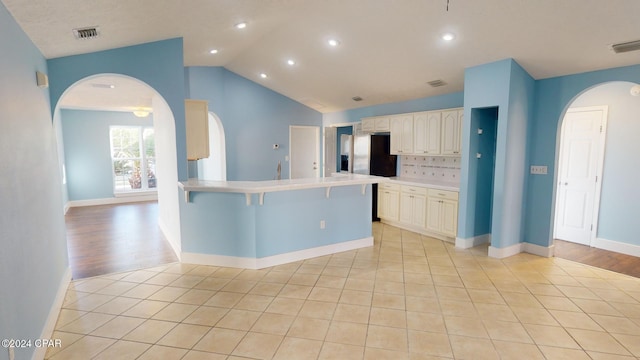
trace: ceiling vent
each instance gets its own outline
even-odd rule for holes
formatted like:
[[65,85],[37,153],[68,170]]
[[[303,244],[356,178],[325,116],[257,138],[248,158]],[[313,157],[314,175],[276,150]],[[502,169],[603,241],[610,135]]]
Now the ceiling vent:
[[640,40],[635,40],[637,41],[634,41],[622,43],[612,45],[612,48],[615,53],[621,53],[633,51],[640,50]]
[[73,33],[76,38],[81,40],[86,39],[90,39],[95,38],[99,36],[99,28],[97,27],[89,27],[85,28],[73,29]]
[[447,83],[443,81],[438,79],[439,80],[435,80],[427,82],[431,87],[440,87],[446,85]]
[[363,98],[359,96],[355,96],[351,99],[354,101],[358,102],[363,100]]

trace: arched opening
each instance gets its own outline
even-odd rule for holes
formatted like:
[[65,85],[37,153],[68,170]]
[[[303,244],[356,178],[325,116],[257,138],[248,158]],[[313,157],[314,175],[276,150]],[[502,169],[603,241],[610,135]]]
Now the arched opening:
[[[156,90],[141,80],[118,74],[100,74],[81,79],[65,90],[55,108],[54,115],[54,125],[57,141],[59,161],[64,182],[62,191],[66,208],[99,205],[126,208],[123,204],[143,204],[138,201],[153,200],[152,207],[139,210],[123,210],[113,212],[112,225],[121,227],[85,229],[98,239],[101,232],[107,241],[113,240],[112,246],[104,250],[82,250],[82,258],[86,259],[100,255],[114,255],[92,263],[101,265],[90,271],[83,271],[89,277],[98,273],[130,270],[175,261],[180,250],[179,209],[176,185],[178,180],[176,147],[175,120],[167,102]],[[140,146],[138,150],[132,151],[138,158],[128,159],[127,170],[114,175],[118,162],[112,157],[114,152],[112,134],[113,127],[140,128],[140,142],[131,141]],[[72,257],[81,253],[72,254],[73,246],[68,246],[71,268],[77,278]],[[132,113],[139,110],[149,111],[148,117],[138,118]],[[81,131],[69,131],[76,124],[82,124]],[[137,185],[144,174],[144,186]],[[100,245],[108,246],[104,239],[100,238]],[[142,139],[142,132],[153,136]],[[123,238],[124,233],[136,238]],[[118,185],[122,189],[134,191],[118,191]],[[75,161],[73,166],[66,161]],[[143,242],[154,240],[153,244]],[[69,171],[74,166],[74,174]],[[77,192],[79,186],[83,192]]]
[[635,157],[640,151],[637,134],[640,130],[640,122],[637,115],[640,111],[640,97],[634,96],[631,90],[636,84],[631,82],[618,81],[600,84],[585,90],[570,103],[559,121],[556,152],[556,175],[554,188],[555,204],[552,220],[553,237],[556,248],[556,256],[563,257],[557,247],[566,241],[640,257],[640,243],[631,226],[640,216],[640,195],[635,185],[640,174]]
[[208,120],[210,152],[210,157],[198,160],[198,178],[202,180],[215,180],[226,181],[226,150],[224,129],[221,121],[215,113],[209,112]]

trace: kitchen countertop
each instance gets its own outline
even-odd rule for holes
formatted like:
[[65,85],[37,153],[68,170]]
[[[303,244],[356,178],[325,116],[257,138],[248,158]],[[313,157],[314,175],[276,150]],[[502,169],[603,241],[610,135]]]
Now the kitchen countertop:
[[422,186],[442,190],[455,191],[459,191],[460,185],[459,183],[446,182],[440,181],[421,179],[410,178],[402,177],[390,177],[387,182],[396,183],[401,185],[405,185]]

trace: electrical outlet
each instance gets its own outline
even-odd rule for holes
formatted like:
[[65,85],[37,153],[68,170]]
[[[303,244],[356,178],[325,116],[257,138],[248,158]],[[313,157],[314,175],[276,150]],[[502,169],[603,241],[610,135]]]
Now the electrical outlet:
[[320,229],[325,229],[326,225],[325,220],[321,220],[320,223]]
[[542,175],[546,175],[547,173],[547,166],[531,166],[530,168],[530,172],[531,174]]

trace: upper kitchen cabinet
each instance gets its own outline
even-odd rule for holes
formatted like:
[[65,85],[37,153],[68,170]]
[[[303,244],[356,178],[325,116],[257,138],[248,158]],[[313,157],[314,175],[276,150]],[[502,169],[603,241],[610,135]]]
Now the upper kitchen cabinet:
[[441,155],[461,155],[461,129],[463,114],[463,110],[458,110],[442,111],[442,124]]
[[380,116],[376,117],[362,118],[362,132],[390,132],[390,121],[389,117],[385,116]]
[[417,155],[437,155],[441,153],[441,112],[423,112],[414,114],[414,153]]
[[210,153],[209,148],[208,112],[208,105],[207,101],[201,100],[185,100],[186,139],[187,151],[187,160],[196,160],[209,157]]
[[390,119],[390,129],[391,141],[390,150],[391,154],[401,155],[406,154],[412,154],[414,151],[414,118],[412,114],[393,115]]

